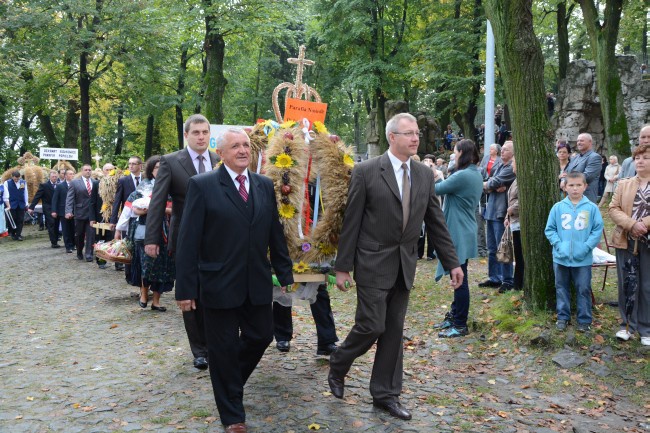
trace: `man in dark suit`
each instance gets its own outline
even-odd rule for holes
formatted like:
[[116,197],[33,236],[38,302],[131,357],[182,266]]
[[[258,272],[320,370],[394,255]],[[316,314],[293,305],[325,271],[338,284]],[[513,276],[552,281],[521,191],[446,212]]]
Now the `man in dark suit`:
[[409,158],[417,152],[419,141],[419,132],[416,119],[408,113],[400,113],[387,122],[386,128],[389,150],[381,156],[361,163],[353,169],[335,266],[337,286],[344,291],[353,283],[350,273],[354,269],[354,278],[357,284],[357,307],[354,325],[346,339],[331,356],[328,382],[335,398],[343,398],[344,379],[355,359],[368,351],[376,341],[377,347],[370,385],[374,405],[401,419],[410,419],[412,414],[398,401],[402,390],[403,328],[410,290],[413,284],[417,260],[417,245],[423,220],[426,225],[435,250],[445,269],[450,271],[451,283],[454,288],[460,287],[463,276],[434,188],[434,175],[433,170]]
[[52,217],[52,201],[55,190],[57,186],[58,174],[57,170],[50,170],[49,175],[49,180],[39,185],[39,188],[33,198],[28,210],[29,214],[32,215],[39,200],[41,201],[46,224],[52,248],[61,248],[58,243],[59,231],[58,223],[54,217]]
[[[168,244],[168,251],[174,254],[177,243],[178,232],[182,218],[186,192],[189,179],[196,174],[211,171],[218,161],[217,155],[208,151],[210,136],[210,124],[204,116],[197,114],[189,117],[186,121],[184,127],[184,136],[188,144],[188,148],[162,156],[147,216],[147,228],[144,241],[146,254],[155,258],[159,252],[159,247],[163,241],[163,232],[162,223],[169,194],[172,200],[172,211]],[[199,301],[198,308],[183,312],[183,318],[191,349],[194,359],[194,366],[199,369],[204,369],[208,368],[206,344],[202,310]]]
[[52,210],[51,215],[55,220],[57,227],[60,223],[66,253],[72,253],[72,251],[75,247],[74,240],[74,220],[65,218],[65,208],[68,188],[74,177],[74,170],[65,170],[65,179],[57,185],[52,198]]
[[570,160],[561,176],[560,186],[563,191],[566,184],[565,179],[566,175],[571,172],[579,172],[584,173],[588,186],[584,194],[588,199],[597,204],[598,186],[598,180],[600,175],[602,159],[600,155],[593,150],[593,143],[592,136],[587,133],[582,133],[577,137],[576,146],[579,153]]
[[128,176],[121,177],[118,181],[110,219],[110,223],[113,230],[119,218],[120,211],[123,207],[129,196],[137,187],[142,179],[141,171],[142,167],[142,159],[136,155],[129,158],[128,166],[130,173]]
[[94,212],[91,208],[90,201],[93,189],[98,187],[97,182],[91,179],[92,167],[88,164],[84,164],[81,171],[83,176],[72,181],[69,186],[67,193],[65,210],[67,219],[74,219],[75,229],[75,240],[77,252],[77,257],[80,261],[84,259],[84,243],[85,245],[85,258],[87,262],[93,262],[93,257],[94,229],[90,226],[90,222],[94,217]]
[[246,432],[243,398],[243,387],[273,338],[272,315],[272,265],[281,284],[285,286],[293,283],[292,266],[278,212],[272,180],[247,171],[250,160],[250,139],[243,130],[229,129],[217,140],[217,148],[224,164],[217,171],[190,178],[178,241],[176,295],[177,302],[183,311],[190,311],[199,298],[204,307],[206,339],[208,344],[210,372],[216,404],[227,433]]

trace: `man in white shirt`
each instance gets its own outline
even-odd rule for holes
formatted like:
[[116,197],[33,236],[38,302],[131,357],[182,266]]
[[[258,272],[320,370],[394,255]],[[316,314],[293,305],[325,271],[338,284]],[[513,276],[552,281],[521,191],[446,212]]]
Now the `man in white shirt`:
[[23,241],[22,234],[25,212],[29,204],[28,199],[28,189],[26,181],[21,178],[20,172],[17,170],[12,173],[12,178],[8,180],[4,183],[4,194],[3,198],[5,206],[5,209],[9,210],[16,227],[8,226],[9,232],[13,239],[19,241]]

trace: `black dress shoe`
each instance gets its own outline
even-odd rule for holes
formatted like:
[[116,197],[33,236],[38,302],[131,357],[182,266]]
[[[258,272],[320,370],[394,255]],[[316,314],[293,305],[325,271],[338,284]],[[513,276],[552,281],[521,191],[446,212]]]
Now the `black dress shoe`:
[[93,260],[93,258],[91,257],[87,257],[86,260],[86,262],[92,262]]
[[514,286],[506,283],[505,283],[501,285],[498,290],[498,293],[504,293],[508,291],[510,291],[514,289]]
[[337,345],[334,343],[330,343],[330,344],[323,346],[318,346],[317,351],[317,355],[321,355],[328,356],[338,349]]
[[373,401],[373,405],[376,407],[386,411],[392,416],[404,420],[409,420],[412,418],[411,414],[407,409],[403,407],[399,401],[392,402],[388,403],[384,403]]
[[285,352],[285,353],[290,351],[290,341],[277,341],[276,346],[277,350],[278,350],[281,352]]
[[77,258],[78,260],[82,260],[84,259],[83,255],[79,254],[77,254]]
[[21,236],[19,236],[15,239],[18,241],[23,241],[23,237]]
[[500,282],[496,282],[489,279],[483,282],[478,284],[478,287],[486,287],[497,288],[501,286],[501,284]]
[[151,310],[163,312],[167,311],[166,307],[151,305]]
[[66,253],[72,253],[72,249],[66,249]]
[[200,370],[206,370],[208,367],[208,362],[206,358],[204,357],[199,357],[195,358],[193,363],[194,367]]
[[53,244],[52,243],[51,248],[60,248],[61,246],[57,244]]
[[145,308],[147,307],[148,302],[143,302],[139,299],[138,298],[138,303],[140,307],[144,309]]
[[328,377],[328,383],[331,390],[333,396],[337,398],[342,399],[344,394],[344,378],[340,378],[334,375],[330,370]]

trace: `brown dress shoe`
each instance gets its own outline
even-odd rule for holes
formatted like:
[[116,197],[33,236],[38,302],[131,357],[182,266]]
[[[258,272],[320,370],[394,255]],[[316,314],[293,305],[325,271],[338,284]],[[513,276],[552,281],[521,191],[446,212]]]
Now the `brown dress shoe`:
[[225,426],[225,433],[247,433],[247,428],[245,424],[246,423],[236,423],[238,424],[234,424],[227,426]]

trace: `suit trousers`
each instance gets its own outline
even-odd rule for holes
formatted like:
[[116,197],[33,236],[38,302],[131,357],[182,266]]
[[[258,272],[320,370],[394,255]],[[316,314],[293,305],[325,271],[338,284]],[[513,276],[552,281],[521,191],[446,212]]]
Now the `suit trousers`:
[[[338,341],[333,314],[331,308],[330,300],[326,285],[322,284],[318,288],[316,299],[314,303],[310,304],[311,311],[316,327],[318,347],[323,347]],[[274,337],[276,341],[291,341],[293,334],[291,307],[285,307],[274,301],[273,306]]]
[[59,230],[59,225],[57,219],[52,217],[51,212],[48,208],[44,213],[45,220],[48,232],[49,237],[52,245],[58,244]]
[[60,223],[64,243],[66,250],[72,250],[75,246],[75,225],[74,220],[70,219],[66,219],[63,215],[56,218],[59,224]]
[[[354,325],[345,340],[331,356],[330,361],[331,373],[339,377],[344,377],[348,372],[354,360],[368,351],[376,341],[377,346],[373,368],[370,381],[370,392],[374,401],[381,403],[389,403],[397,401],[402,390],[403,362],[403,332],[404,322],[410,291],[397,285],[387,290],[367,287],[357,286],[357,305]],[[400,270],[398,280],[403,279]]]
[[10,213],[15,223],[16,227],[14,230],[9,224],[7,225],[9,232],[12,236],[17,237],[22,236],[22,232],[24,224],[25,214],[25,209],[11,208]]
[[94,229],[90,225],[90,221],[87,219],[74,219],[75,231],[75,240],[77,251],[77,256],[81,256],[85,245],[85,257],[92,259],[93,257]]
[[208,357],[208,351],[206,343],[204,313],[203,307],[198,298],[196,301],[196,309],[187,312],[183,312],[183,319],[191,350],[194,358],[203,357]]
[[247,299],[242,306],[230,309],[216,309],[204,307],[206,340],[208,347],[210,373],[215,400],[220,416],[222,424],[228,425],[245,422],[245,412],[243,402],[243,390],[244,386],[260,360],[273,338],[272,323],[272,309],[271,304],[255,306]]

